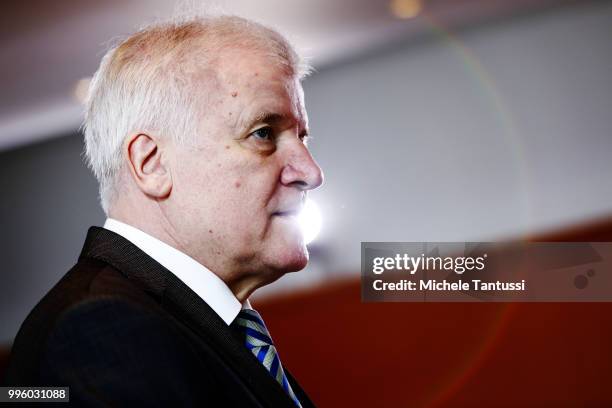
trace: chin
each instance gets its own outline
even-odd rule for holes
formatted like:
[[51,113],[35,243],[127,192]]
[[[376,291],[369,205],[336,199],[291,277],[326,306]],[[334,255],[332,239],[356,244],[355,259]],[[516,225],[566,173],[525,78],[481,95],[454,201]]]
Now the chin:
[[301,270],[305,268],[309,259],[308,251],[304,241],[302,233],[295,223],[282,220],[274,225],[268,238],[265,245],[266,260],[266,264],[281,275],[288,272],[293,272]]
[[299,271],[305,268],[309,259],[309,255],[306,246],[302,244],[303,245],[287,246],[282,247],[277,250],[272,258],[270,263],[277,272],[278,270],[281,274]]

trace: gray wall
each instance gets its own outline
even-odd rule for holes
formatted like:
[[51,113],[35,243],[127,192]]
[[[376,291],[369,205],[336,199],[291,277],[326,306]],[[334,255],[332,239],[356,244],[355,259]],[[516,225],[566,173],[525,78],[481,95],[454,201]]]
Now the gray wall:
[[438,35],[410,44],[402,45],[320,72],[306,82],[306,99],[311,121],[315,155],[326,172],[326,185],[315,194],[327,218],[320,240],[331,252],[329,271],[351,271],[359,268],[360,241],[454,241],[495,239],[519,235],[528,231],[541,231],[612,214],[612,3],[606,2],[560,8],[464,31],[454,38]]
[[0,203],[0,223],[2,230],[0,237],[0,251],[2,262],[2,272],[0,276],[0,343],[12,340],[22,320],[41,297],[75,262],[82,247],[87,228],[104,220],[103,213],[97,204],[97,183],[81,161],[82,143],[80,136],[73,135],[18,149],[0,153],[0,189],[2,196]]
[[[398,44],[320,71],[304,83],[313,136],[312,150],[326,173],[326,185],[312,195],[324,211],[325,225],[318,242],[318,253],[308,271],[288,276],[260,293],[264,295],[298,284],[308,285],[359,270],[359,241],[488,240],[560,226],[612,213],[612,122],[610,118],[612,103],[612,46],[612,5],[605,1],[557,9],[462,31],[454,38],[438,34],[405,44]],[[80,160],[82,145],[79,136],[70,136],[0,154],[1,187],[0,216],[3,269],[0,279],[0,341],[9,342],[30,308],[76,260],[88,225],[103,223],[103,215],[97,204],[95,182]]]

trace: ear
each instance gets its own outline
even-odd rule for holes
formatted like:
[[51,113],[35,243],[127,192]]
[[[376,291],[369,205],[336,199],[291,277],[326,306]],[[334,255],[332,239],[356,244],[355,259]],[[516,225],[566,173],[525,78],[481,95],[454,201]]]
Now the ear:
[[172,179],[170,170],[167,166],[167,159],[164,155],[164,151],[163,147],[155,137],[144,133],[136,133],[128,137],[125,144],[129,167],[134,180],[142,192],[151,197],[157,199],[165,198],[169,195],[172,188]]

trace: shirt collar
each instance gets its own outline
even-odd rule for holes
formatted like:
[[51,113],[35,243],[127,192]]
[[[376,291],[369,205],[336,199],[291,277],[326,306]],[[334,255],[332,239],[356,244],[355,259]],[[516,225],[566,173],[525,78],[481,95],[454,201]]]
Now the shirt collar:
[[252,309],[248,299],[241,305],[229,288],[217,275],[189,256],[169,245],[134,227],[111,218],[107,218],[103,227],[124,237],[138,247],[148,255],[175,275],[192,290],[217,313],[226,324],[230,325],[242,308]]

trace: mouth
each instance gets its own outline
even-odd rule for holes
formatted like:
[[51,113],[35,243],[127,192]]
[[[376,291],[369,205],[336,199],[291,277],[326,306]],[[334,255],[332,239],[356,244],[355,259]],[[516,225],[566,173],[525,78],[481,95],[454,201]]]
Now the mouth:
[[275,217],[288,218],[286,219],[293,218],[297,218],[303,210],[305,202],[305,196],[301,196],[299,200],[291,200],[279,206],[280,208],[272,213],[271,216]]
[[287,217],[296,217],[298,216],[300,211],[298,210],[288,210],[286,211],[279,211],[272,213],[272,216]]

